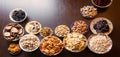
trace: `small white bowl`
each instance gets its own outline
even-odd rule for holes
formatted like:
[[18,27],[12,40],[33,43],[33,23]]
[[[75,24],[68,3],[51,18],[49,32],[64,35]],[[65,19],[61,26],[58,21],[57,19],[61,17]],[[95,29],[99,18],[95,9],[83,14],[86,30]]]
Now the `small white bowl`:
[[105,6],[100,6],[96,4],[95,4],[93,0],[91,0],[92,4],[97,7],[100,8],[106,8],[110,6],[112,4],[113,0],[111,0],[109,4]]
[[[49,27],[43,27],[40,32],[40,34],[42,37],[46,37],[52,35],[53,34],[53,30]],[[51,33],[49,35],[45,36],[42,34],[42,30],[45,29],[50,29]]]
[[[10,10],[9,16],[10,20],[14,22],[23,22],[27,17],[27,15],[26,11],[20,8],[15,8],[17,9],[13,9],[11,12]],[[18,11],[21,10],[25,12],[25,16],[24,19],[23,19],[19,21],[14,20],[12,17],[12,16],[14,12],[14,11]]]
[[[25,29],[27,33],[32,34],[36,34],[40,33],[40,32],[42,28],[42,26],[40,22],[36,21],[30,21],[25,25]],[[39,28],[32,29],[35,27],[39,27]],[[38,25],[36,25],[37,22]],[[37,31],[34,30],[36,29]]]

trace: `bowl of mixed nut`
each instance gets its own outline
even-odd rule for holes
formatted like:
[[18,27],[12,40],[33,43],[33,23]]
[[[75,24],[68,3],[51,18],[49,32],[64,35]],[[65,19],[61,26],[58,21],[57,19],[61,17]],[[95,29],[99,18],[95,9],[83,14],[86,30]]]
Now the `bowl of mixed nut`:
[[80,13],[83,17],[88,18],[94,18],[97,14],[97,8],[93,7],[95,6],[88,5],[86,6],[85,6],[81,8],[80,9]]
[[68,26],[66,25],[60,25],[56,27],[55,30],[55,34],[59,37],[66,37],[69,32],[70,34],[70,30]]
[[88,26],[86,22],[82,20],[77,20],[79,21],[76,21],[71,24],[71,28],[72,32],[76,32],[82,34],[84,34],[88,32]]
[[36,50],[39,46],[40,45],[40,41],[38,37],[32,34],[27,34],[23,36],[20,38],[19,44],[21,49],[26,52],[32,52]]
[[104,54],[110,51],[113,45],[112,40],[110,37],[105,34],[101,33],[97,33],[99,34],[94,34],[89,37],[88,40],[88,48],[93,52],[97,54]]

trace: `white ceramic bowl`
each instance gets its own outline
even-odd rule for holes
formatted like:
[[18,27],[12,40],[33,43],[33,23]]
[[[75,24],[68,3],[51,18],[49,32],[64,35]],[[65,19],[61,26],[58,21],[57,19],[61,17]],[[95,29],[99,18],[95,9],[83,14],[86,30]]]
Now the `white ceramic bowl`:
[[[10,10],[9,16],[10,20],[14,22],[23,22],[27,17],[27,12],[24,10],[20,8],[15,8],[17,9],[13,9],[11,12]],[[14,12],[14,11],[18,11],[21,10],[25,12],[25,16],[24,19],[20,20],[22,21],[17,21],[12,18],[12,16]]]

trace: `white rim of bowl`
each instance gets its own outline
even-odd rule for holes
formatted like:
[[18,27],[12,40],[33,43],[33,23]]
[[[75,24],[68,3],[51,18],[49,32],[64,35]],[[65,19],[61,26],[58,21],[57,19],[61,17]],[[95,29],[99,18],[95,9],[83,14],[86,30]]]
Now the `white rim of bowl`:
[[110,6],[112,4],[113,0],[111,0],[111,1],[108,5],[104,6],[100,6],[96,4],[95,4],[93,0],[91,0],[92,4],[96,6],[97,7],[102,8],[106,8]]
[[[27,34],[25,35],[20,38],[19,45],[22,50],[26,52],[32,52],[38,49],[40,45],[40,39],[35,35],[31,34]],[[20,42],[22,39],[23,38],[26,36],[32,36],[36,37],[37,41],[38,41],[38,45],[35,49],[31,50],[27,50],[22,47],[20,43],[22,42]]]
[[[21,8],[16,8],[12,10],[11,10],[9,14],[9,17],[11,21],[16,22],[23,22],[27,17],[27,12]],[[24,19],[20,20],[22,21],[17,21],[12,18],[12,15],[14,11],[18,10],[16,11],[21,10],[25,12],[25,16]]]
[[[107,53],[112,49],[113,43],[111,38],[107,35],[103,33],[99,33],[97,34],[93,34],[89,36],[88,41],[88,46],[89,50],[93,52],[94,53],[99,54],[103,54]],[[89,42],[92,36],[93,38],[94,35],[98,35],[99,34],[106,36],[111,42],[111,45],[107,51],[105,52],[97,52],[92,50],[89,45]]]

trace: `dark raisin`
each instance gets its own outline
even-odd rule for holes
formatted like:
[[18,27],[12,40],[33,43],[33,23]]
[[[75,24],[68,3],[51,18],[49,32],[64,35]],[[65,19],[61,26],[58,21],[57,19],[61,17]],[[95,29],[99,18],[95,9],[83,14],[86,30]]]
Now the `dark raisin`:
[[15,21],[20,21],[24,19],[25,17],[25,12],[21,10],[17,11],[14,11],[12,17]]
[[105,20],[100,20],[102,21],[98,21],[96,24],[95,23],[93,28],[97,31],[95,32],[102,33],[100,32],[104,33],[109,31],[109,27],[107,21]]

